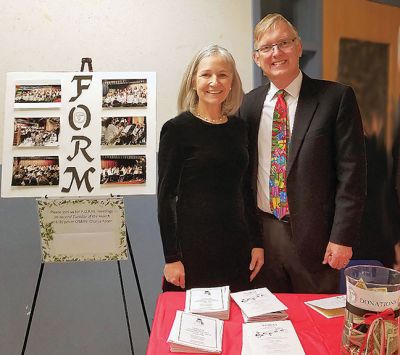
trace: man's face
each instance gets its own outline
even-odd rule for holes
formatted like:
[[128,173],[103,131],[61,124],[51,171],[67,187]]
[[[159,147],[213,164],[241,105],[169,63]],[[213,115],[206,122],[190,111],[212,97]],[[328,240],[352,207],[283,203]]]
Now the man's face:
[[256,46],[257,49],[285,42],[285,48],[280,48],[276,45],[267,52],[263,53],[263,50],[254,52],[253,57],[256,63],[263,71],[265,76],[266,76],[280,89],[284,88],[288,85],[295,79],[299,72],[299,59],[302,53],[302,45],[300,40],[291,29],[286,22],[279,21],[262,35]]

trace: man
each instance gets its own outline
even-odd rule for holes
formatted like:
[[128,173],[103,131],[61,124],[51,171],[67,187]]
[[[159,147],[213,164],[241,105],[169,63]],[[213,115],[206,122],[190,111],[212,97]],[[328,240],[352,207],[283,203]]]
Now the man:
[[352,247],[358,236],[366,189],[366,165],[362,123],[354,92],[350,87],[337,83],[312,79],[299,70],[299,59],[302,54],[302,42],[296,30],[281,14],[271,14],[262,19],[256,26],[254,34],[254,60],[271,82],[267,85],[257,88],[246,95],[240,109],[240,115],[248,122],[250,163],[253,193],[258,205],[264,240],[265,260],[262,283],[274,292],[324,293],[337,292],[339,281],[339,269],[345,267],[352,255]]

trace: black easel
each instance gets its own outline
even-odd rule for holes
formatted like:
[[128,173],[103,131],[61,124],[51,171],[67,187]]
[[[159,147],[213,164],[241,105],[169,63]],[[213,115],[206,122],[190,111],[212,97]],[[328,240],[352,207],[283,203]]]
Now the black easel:
[[43,272],[44,267],[44,263],[42,261],[41,264],[38,279],[37,281],[32,304],[32,307],[29,313],[29,318],[27,327],[24,340],[23,347],[20,355],[24,355],[25,353],[27,343],[30,331],[32,321],[35,308],[39,290]]
[[[140,300],[144,318],[146,323],[147,332],[150,336],[150,328],[147,314],[143,296],[140,283],[136,266],[131,245],[128,231],[126,226],[126,236],[128,247],[130,257],[135,278]],[[32,305],[31,309],[29,313],[29,318],[26,331],[23,345],[21,355],[25,354],[28,339],[38,296],[44,268],[45,264],[42,260],[41,264],[33,298]],[[120,282],[125,314],[130,344],[131,351],[132,355],[134,355],[134,349],[131,329],[126,299],[124,284],[122,276],[121,268],[119,259],[117,261],[118,271]],[[81,58],[81,72],[85,71],[84,70],[85,64],[88,64],[88,69],[91,73],[93,71],[91,58]],[[47,198],[47,194],[45,197]]]
[[85,64],[88,64],[88,68],[89,72],[93,72],[92,63],[92,59],[90,58],[82,58],[81,61],[81,67],[80,71],[83,72],[84,70]]
[[141,303],[144,318],[146,323],[146,327],[149,335],[150,335],[150,328],[147,314],[143,296],[140,283],[138,274],[134,259],[133,253],[127,228],[126,229],[126,235],[128,247],[129,252],[136,282],[137,287]]

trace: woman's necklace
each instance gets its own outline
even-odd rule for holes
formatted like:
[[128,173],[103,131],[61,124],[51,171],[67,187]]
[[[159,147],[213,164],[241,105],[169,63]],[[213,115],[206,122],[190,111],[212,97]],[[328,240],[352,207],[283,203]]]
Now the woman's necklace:
[[220,115],[218,118],[214,119],[204,116],[200,115],[196,109],[194,112],[194,114],[195,116],[204,121],[209,123],[216,124],[222,124],[227,122],[227,116],[224,114]]

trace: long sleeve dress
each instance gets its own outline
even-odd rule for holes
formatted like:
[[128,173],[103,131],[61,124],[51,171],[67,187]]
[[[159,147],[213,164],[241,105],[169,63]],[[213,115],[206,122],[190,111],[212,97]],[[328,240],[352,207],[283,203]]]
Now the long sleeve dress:
[[[249,279],[249,268],[251,248],[262,245],[256,219],[252,217],[254,204],[249,205],[246,201],[252,194],[247,191],[246,174],[248,163],[246,124],[240,118],[231,116],[225,124],[211,124],[201,120],[189,112],[185,112],[166,122],[161,131],[158,161],[159,176],[158,189],[158,218],[166,263],[181,261],[185,268],[185,276],[186,288],[230,285],[232,291],[250,288]],[[174,286],[165,281],[163,290],[173,290]],[[252,225],[248,223],[250,217]]]

